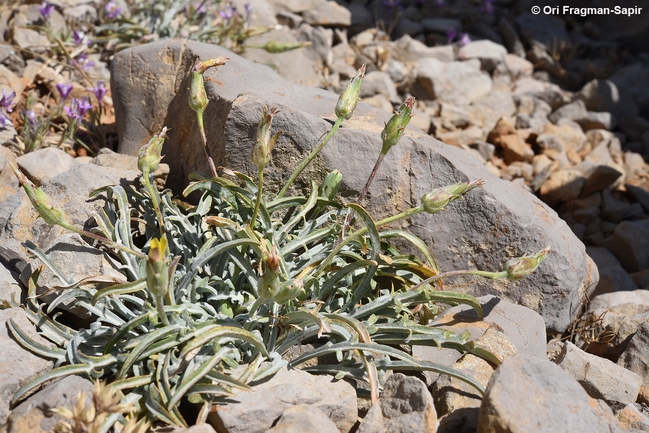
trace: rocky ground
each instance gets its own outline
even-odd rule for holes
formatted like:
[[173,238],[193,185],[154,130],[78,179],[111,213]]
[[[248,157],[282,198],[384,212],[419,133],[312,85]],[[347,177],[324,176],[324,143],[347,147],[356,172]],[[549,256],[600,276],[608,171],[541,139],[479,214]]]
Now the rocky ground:
[[[80,145],[54,146],[23,154],[20,138],[25,127],[15,110],[0,137],[0,245],[4,246],[0,283],[3,298],[23,293],[20,284],[39,263],[27,257],[19,242],[29,239],[67,263],[69,273],[78,277],[108,272],[99,255],[59,248],[72,241],[34,216],[7,163],[14,161],[83,224],[97,205],[85,202],[89,190],[136,176],[136,150],[163,126],[171,126],[166,152],[170,170],[159,175],[174,190],[181,188],[189,171],[206,168],[200,154],[186,143],[196,143],[196,132],[182,126],[194,122],[184,88],[193,59],[229,55],[231,62],[213,74],[208,90],[212,101],[206,124],[219,165],[249,171],[251,130],[264,103],[280,106],[279,126],[287,132],[274,157],[276,171],[289,166],[305,144],[314,142],[327,127],[337,96],[317,88],[340,92],[361,64],[368,64],[358,114],[323,154],[322,165],[342,171],[349,198],[358,193],[367,175],[361,156],[376,154],[376,135],[391,112],[410,96],[418,98],[406,141],[391,153],[371,192],[372,210],[379,214],[418,200],[422,192],[455,180],[485,178],[485,190],[434,219],[413,219],[409,229],[432,245],[444,270],[468,265],[492,270],[509,257],[551,245],[553,253],[536,276],[515,286],[480,282],[463,289],[480,297],[487,313],[483,322],[458,308],[448,310],[436,321],[459,331],[468,330],[475,340],[505,361],[498,369],[478,358],[430,348],[412,354],[468,372],[488,387],[485,398],[449,377],[392,375],[384,384],[382,399],[371,408],[347,383],[288,370],[208,416],[209,424],[219,432],[307,431],[570,432],[649,431],[649,391],[649,257],[646,246],[649,234],[649,95],[644,84],[649,76],[648,55],[634,42],[648,32],[641,15],[629,16],[531,13],[533,6],[558,7],[552,2],[514,1],[411,1],[337,2],[318,0],[286,2],[254,0],[247,19],[250,27],[267,26],[273,30],[246,40],[246,45],[262,46],[269,41],[308,42],[302,49],[272,54],[257,48],[246,48],[240,57],[215,46],[163,40],[114,55],[91,54],[87,81],[33,53],[49,41],[24,25],[42,21],[39,4],[0,6],[0,88],[24,98],[33,88],[57,96],[56,84],[71,83],[73,95],[81,96],[99,80],[112,83],[103,103],[102,149],[94,158]],[[0,425],[12,432],[21,431],[27,423],[48,432],[56,422],[43,408],[61,405],[92,384],[74,377],[47,387],[12,409],[6,404],[20,384],[51,368],[51,363],[23,351],[1,327],[4,352],[0,367]],[[103,10],[100,2],[61,0],[49,17],[51,27],[88,30]],[[19,308],[0,310],[0,319],[28,322]],[[61,132],[53,128],[46,142],[58,144]],[[192,427],[190,431],[212,431],[205,425]],[[592,2],[577,2],[570,7],[593,6]],[[232,2],[241,12],[245,4]]]

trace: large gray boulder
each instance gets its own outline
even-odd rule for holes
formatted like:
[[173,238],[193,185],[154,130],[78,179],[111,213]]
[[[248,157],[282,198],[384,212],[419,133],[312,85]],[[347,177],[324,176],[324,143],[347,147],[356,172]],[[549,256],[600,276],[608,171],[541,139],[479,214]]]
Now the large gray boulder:
[[[533,276],[518,282],[477,280],[460,281],[458,289],[477,295],[494,294],[539,312],[551,332],[563,332],[579,312],[580,303],[594,288],[598,279],[596,267],[586,254],[583,245],[554,211],[525,191],[492,175],[476,158],[458,148],[447,146],[412,126],[404,138],[387,156],[364,203],[377,219],[419,204],[421,196],[433,188],[464,180],[485,179],[485,186],[471,192],[466,200],[455,202],[444,212],[433,216],[421,214],[403,223],[431,247],[442,270],[474,268],[498,271],[508,259],[549,246],[554,250]],[[290,83],[265,66],[252,63],[218,46],[180,40],[163,40],[117,53],[113,61],[112,90],[115,105],[121,153],[136,155],[139,148],[164,126],[170,127],[164,153],[171,168],[168,185],[177,191],[187,182],[187,175],[194,170],[208,171],[194,115],[187,103],[191,68],[195,60],[226,56],[231,59],[226,65],[206,72],[207,92],[210,102],[204,115],[209,145],[217,164],[253,174],[256,170],[250,161],[251,149],[263,104],[280,108],[272,127],[284,130],[273,156],[273,162],[266,175],[271,189],[283,183],[300,159],[311,149],[333,122],[337,95],[320,89],[304,87]],[[360,102],[356,111],[302,177],[320,179],[326,171],[336,168],[344,175],[344,195],[354,199],[365,183],[381,145],[379,134],[389,115]],[[452,288],[455,280],[449,280],[446,286]]]

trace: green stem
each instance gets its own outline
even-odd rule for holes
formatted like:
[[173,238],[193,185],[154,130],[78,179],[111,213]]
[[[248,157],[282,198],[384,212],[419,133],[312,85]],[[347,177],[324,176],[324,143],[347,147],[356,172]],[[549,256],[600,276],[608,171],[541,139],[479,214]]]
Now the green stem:
[[507,277],[507,271],[494,272],[475,270],[458,270],[454,271],[450,271],[438,274],[434,276],[428,278],[422,281],[410,289],[408,290],[412,291],[416,290],[422,286],[426,284],[430,284],[435,282],[441,279],[453,276],[469,275],[485,277],[491,279],[499,279]]
[[168,319],[164,310],[164,295],[162,296],[155,296],[156,305],[156,309],[158,313],[158,315],[164,326],[169,326],[170,324],[169,320]]
[[115,242],[109,239],[104,237],[75,227],[71,225],[61,225],[61,226],[78,234],[82,236],[88,237],[103,243],[110,247],[112,247],[124,252],[135,255],[141,258],[147,258],[147,255],[137,251],[131,249],[121,244]]
[[199,128],[201,136],[204,151],[211,171],[214,178],[218,177],[218,176],[214,162],[207,144],[207,140],[204,127],[203,110],[196,110],[197,117],[197,121]]
[[[325,268],[330,265],[334,258],[346,244],[368,232],[367,226],[363,228],[359,229],[352,233],[345,239],[340,241],[327,257],[323,261],[314,272],[313,275],[317,275],[325,270]],[[375,223],[376,228],[384,225],[389,224],[398,220],[414,215],[423,211],[423,207],[414,207],[396,215],[386,218]]]
[[[367,180],[365,185],[358,198],[356,202],[360,206],[371,185],[386,154],[384,153],[380,153],[374,166]],[[341,237],[344,237],[347,229],[351,223],[353,218],[356,212],[352,210],[347,216],[343,225],[341,233]]]
[[149,194],[152,201],[158,222],[161,236],[165,233],[164,222],[162,214],[160,207],[160,203],[158,197],[157,190],[153,186],[151,181],[151,177],[147,169],[147,173],[143,173],[143,182]]
[[284,196],[288,189],[305,168],[309,164],[328,142],[340,126],[345,119],[342,117],[338,117],[335,123],[329,132],[325,135],[320,143],[300,164],[292,174],[287,182],[279,193],[277,197],[278,199]]
[[263,191],[263,167],[258,168],[258,188],[256,201],[252,217],[250,223],[252,229],[254,229],[259,211],[260,207],[261,199]]

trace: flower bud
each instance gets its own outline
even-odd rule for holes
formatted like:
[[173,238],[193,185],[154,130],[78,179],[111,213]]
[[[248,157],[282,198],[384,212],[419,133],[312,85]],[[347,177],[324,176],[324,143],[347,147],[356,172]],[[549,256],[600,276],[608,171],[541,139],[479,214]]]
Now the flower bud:
[[217,66],[221,66],[226,64],[225,63],[230,59],[226,57],[220,57],[212,59],[203,62],[201,61],[197,61],[194,66],[194,72],[198,72],[198,73],[202,74],[210,68]]
[[145,176],[156,171],[162,158],[162,148],[168,127],[163,127],[162,131],[158,135],[154,135],[149,142],[141,147],[139,151],[137,165],[138,168]]
[[311,45],[311,42],[285,42],[273,41],[269,41],[260,47],[269,53],[280,53],[296,49],[301,48],[305,46]]
[[262,117],[258,125],[256,142],[253,148],[251,157],[252,161],[260,170],[271,161],[271,153],[282,131],[279,131],[272,136],[270,129],[273,118],[279,111],[275,108],[269,108],[265,106],[263,109]]
[[200,68],[203,62],[197,61],[194,66],[192,72],[192,78],[190,87],[189,102],[190,107],[197,113],[202,113],[205,109],[209,101],[205,90],[203,72]]
[[381,134],[383,145],[381,152],[384,156],[395,145],[396,145],[403,135],[408,124],[412,116],[411,112],[415,102],[415,97],[409,97],[399,109],[391,118],[385,126]]
[[146,264],[146,278],[148,290],[158,299],[161,299],[167,292],[169,284],[169,264],[166,259],[168,252],[167,238],[164,234],[160,239],[152,239],[150,242],[150,247]]
[[275,245],[269,250],[266,245],[262,244],[261,246],[262,254],[261,260],[264,268],[264,274],[258,279],[258,290],[259,296],[265,299],[270,299],[276,296],[279,290],[280,284],[280,276],[282,273],[280,268],[281,262],[281,258],[277,252]]
[[430,192],[424,195],[421,200],[421,204],[422,210],[428,213],[433,214],[445,209],[445,206],[461,197],[468,192],[478,186],[482,185],[483,181],[480,179],[472,182],[462,182],[434,189]]
[[351,80],[339,98],[335,109],[335,113],[338,118],[342,117],[347,120],[350,119],[356,107],[361,89],[362,85],[362,80],[365,74],[366,65],[364,63],[359,69],[356,74]]
[[196,61],[192,69],[192,78],[190,87],[189,104],[192,109],[201,114],[205,109],[209,101],[205,90],[203,73],[212,67],[224,65],[230,58],[221,57],[205,61]]
[[503,270],[507,272],[507,278],[510,280],[516,281],[526,277],[536,270],[540,264],[551,251],[550,247],[547,247],[537,253],[529,256],[525,255],[521,257],[511,259],[506,262]]
[[343,175],[338,170],[334,170],[326,175],[320,188],[320,196],[325,198],[331,200],[335,198],[341,183]]
[[290,280],[283,283],[278,287],[277,292],[273,299],[276,303],[281,304],[285,304],[290,301],[296,298],[303,289],[303,281],[300,279],[293,279],[295,280]]
[[40,217],[44,219],[49,225],[59,225],[66,228],[71,226],[62,209],[53,206],[50,197],[32,183],[18,168],[14,163],[10,162],[10,165],[21,185],[24,189],[30,201]]

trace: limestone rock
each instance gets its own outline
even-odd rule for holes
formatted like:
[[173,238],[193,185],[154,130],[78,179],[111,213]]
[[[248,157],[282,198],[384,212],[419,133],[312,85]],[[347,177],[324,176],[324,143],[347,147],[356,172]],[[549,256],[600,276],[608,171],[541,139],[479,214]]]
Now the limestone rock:
[[88,400],[86,404],[90,405],[93,385],[90,381],[79,376],[71,375],[44,388],[20,404],[13,410],[8,422],[7,433],[22,433],[27,431],[35,433],[47,433],[52,432],[59,422],[65,418],[53,413],[49,409],[65,406],[72,411],[80,392],[85,392],[85,396]]
[[0,311],[0,347],[2,347],[2,354],[0,358],[0,426],[6,425],[10,413],[9,403],[18,389],[34,378],[50,370],[53,366],[53,362],[37,356],[26,350],[13,339],[7,327],[7,323],[10,319],[23,331],[36,341],[42,344],[48,344],[47,340],[39,336],[34,326],[28,319],[25,312],[22,308],[11,308]]
[[578,431],[597,433],[610,433],[617,429],[617,422],[610,408],[602,402],[592,399],[574,378],[547,359],[528,354],[517,354],[505,360],[492,376],[488,386],[480,408],[477,433],[495,433],[506,432],[529,433],[572,433]]
[[622,221],[616,228],[612,236],[606,240],[605,246],[611,250],[620,261],[625,269],[630,272],[634,272],[649,268],[649,251],[636,241],[639,239],[646,239],[649,234],[649,220],[639,220],[637,221]]
[[23,155],[17,158],[16,162],[18,166],[28,178],[38,186],[39,186],[53,177],[68,170],[78,163],[75,159],[62,150],[55,147],[46,147]]
[[452,62],[446,63],[433,58],[421,58],[415,66],[417,83],[424,91],[419,95],[421,99],[438,99],[443,102],[447,102],[455,104],[468,104],[488,94],[492,88],[491,80],[488,75],[462,62]]
[[307,404],[319,409],[331,419],[342,433],[348,433],[357,420],[357,402],[354,387],[343,381],[334,381],[328,376],[317,376],[298,370],[288,370],[284,368],[272,377],[254,385],[252,391],[235,390],[227,404],[220,405],[217,411],[209,413],[208,420],[218,431],[226,431],[230,433],[262,433],[270,429],[289,407]]
[[400,373],[395,373],[389,377],[384,386],[381,397],[370,409],[357,431],[359,433],[379,433],[383,432],[400,433],[425,433],[437,430],[438,424],[437,415],[431,394],[422,381],[415,377],[404,375]]
[[610,404],[629,404],[635,402],[639,391],[642,380],[638,374],[621,367],[609,360],[584,352],[569,341],[564,343],[560,355],[553,361],[570,374],[581,384],[591,397],[607,401]]
[[338,433],[340,432],[333,421],[320,409],[312,405],[304,404],[298,404],[287,408],[273,427],[266,431],[266,433],[302,433],[306,432],[319,433]]
[[618,361],[619,365],[637,374],[642,380],[642,384],[640,388],[640,392],[639,399],[645,403],[649,402],[649,317],[647,317],[648,320],[641,322],[638,328],[629,341],[628,347],[624,351]]

